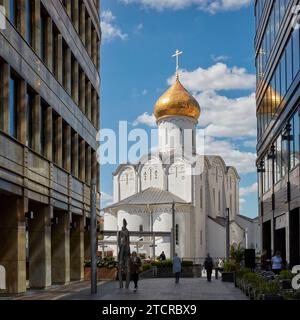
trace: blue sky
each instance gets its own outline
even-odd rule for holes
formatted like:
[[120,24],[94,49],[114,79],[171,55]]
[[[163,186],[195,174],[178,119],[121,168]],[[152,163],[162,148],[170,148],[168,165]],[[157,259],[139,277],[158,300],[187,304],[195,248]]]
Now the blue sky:
[[[253,42],[254,34],[254,10],[251,0],[139,0],[101,0],[101,13],[103,38],[101,52],[101,128],[110,128],[118,132],[119,120],[128,120],[129,129],[135,125],[147,129],[154,125],[152,114],[154,105],[159,96],[171,85],[175,70],[175,61],[171,57],[177,48],[185,52],[180,59],[181,81],[200,103],[202,114],[199,121],[199,127],[205,129],[207,144],[206,153],[222,155],[228,165],[236,166],[241,177],[241,213],[253,217],[257,215],[257,208],[255,158],[256,125],[255,114],[255,75]],[[117,167],[113,165],[103,165],[101,171],[101,188],[103,195],[103,206],[111,202],[112,186],[112,173]]]

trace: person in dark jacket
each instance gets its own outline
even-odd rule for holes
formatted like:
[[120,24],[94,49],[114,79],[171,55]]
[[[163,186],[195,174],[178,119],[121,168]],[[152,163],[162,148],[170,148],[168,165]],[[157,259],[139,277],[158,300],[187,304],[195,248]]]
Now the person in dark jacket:
[[137,254],[134,250],[130,258],[130,267],[131,279],[133,280],[134,284],[134,292],[136,292],[138,287],[138,283],[140,270],[142,265],[141,260],[137,255]]
[[204,267],[206,271],[207,275],[207,281],[210,282],[211,282],[211,278],[213,267],[214,266],[213,259],[211,258],[209,253],[208,253],[204,263]]
[[159,258],[160,261],[165,261],[166,260],[166,256],[164,252],[163,250]]

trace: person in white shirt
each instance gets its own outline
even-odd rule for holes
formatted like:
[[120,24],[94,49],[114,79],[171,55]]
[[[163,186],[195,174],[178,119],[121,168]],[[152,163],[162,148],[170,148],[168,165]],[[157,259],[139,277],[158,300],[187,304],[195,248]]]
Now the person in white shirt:
[[281,272],[282,268],[282,260],[281,255],[279,251],[276,251],[276,253],[272,258],[271,263],[272,261],[272,271],[277,275]]

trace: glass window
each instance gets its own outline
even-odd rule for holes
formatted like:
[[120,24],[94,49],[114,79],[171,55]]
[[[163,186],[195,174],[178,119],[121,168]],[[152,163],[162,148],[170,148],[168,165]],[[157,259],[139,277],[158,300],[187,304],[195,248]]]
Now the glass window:
[[18,114],[17,109],[17,90],[18,92],[17,85],[17,81],[13,78],[11,78],[10,81],[9,103],[9,132],[12,137],[17,138],[17,122],[18,124],[17,118]]
[[281,76],[280,75],[281,91],[281,97],[283,98],[285,96],[286,90],[286,67],[285,54],[283,54],[281,60],[280,70]]
[[281,139],[281,164],[282,176],[283,178],[286,174],[288,166],[288,143],[285,139]]
[[26,97],[26,111],[27,129],[27,146],[31,148],[33,147],[33,111],[34,95],[32,92],[28,91]]
[[293,78],[293,65],[292,48],[292,43],[291,38],[286,48],[286,72],[287,86],[287,90],[288,90],[292,82]]
[[295,165],[296,167],[299,163],[299,155],[300,151],[299,142],[300,136],[299,117],[299,113],[297,112],[294,117],[294,147]]
[[32,14],[33,10],[32,5],[32,0],[26,0],[25,6],[25,10],[26,28],[26,40],[31,46],[32,42]]
[[40,32],[41,36],[40,42],[41,52],[41,58],[45,63],[46,57],[46,51],[47,33],[47,17],[43,9],[41,9],[41,23],[40,21],[41,28]]
[[46,142],[45,144],[46,132],[46,115],[47,107],[45,103],[43,101],[41,104],[40,121],[40,146],[41,154],[44,155],[46,150],[45,151]]
[[299,50],[299,29],[295,29],[293,33],[293,77],[294,79],[299,70],[299,61],[300,57]]
[[9,19],[11,23],[12,23],[15,27],[17,23],[17,0],[9,0]]
[[282,144],[281,139],[281,135],[277,138],[276,147],[276,179],[275,177],[276,182],[280,181],[282,177],[282,157],[281,146]]

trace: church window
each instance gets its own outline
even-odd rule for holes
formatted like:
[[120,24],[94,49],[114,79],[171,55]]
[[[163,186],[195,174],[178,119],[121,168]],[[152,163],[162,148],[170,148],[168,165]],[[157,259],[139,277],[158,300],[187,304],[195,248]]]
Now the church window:
[[218,195],[218,209],[220,212],[221,208],[221,193],[219,190]]
[[201,186],[200,191],[200,209],[203,209],[203,189]]
[[176,231],[175,233],[176,239],[176,245],[179,245],[179,226],[180,225],[176,224],[176,229],[175,227]]
[[139,231],[142,232],[143,232],[143,225],[139,225]]
[[149,172],[149,178],[151,182],[152,180],[152,169],[150,167]]
[[216,182],[218,182],[218,167],[216,167]]
[[166,127],[165,129],[165,134],[166,144],[168,144],[168,131]]
[[175,170],[176,174],[175,175],[177,179],[178,176],[178,167],[175,167]]
[[156,169],[155,174],[155,179],[158,179],[158,171]]
[[126,184],[127,186],[129,181],[128,180],[128,174],[126,174]]
[[216,201],[215,194],[215,190],[213,187],[213,203],[214,209],[216,207],[215,203]]
[[146,182],[147,178],[147,174],[148,173],[144,172],[144,179]]
[[230,195],[230,212],[232,215],[232,195]]
[[202,247],[203,243],[203,232],[204,231],[200,230],[200,244]]

